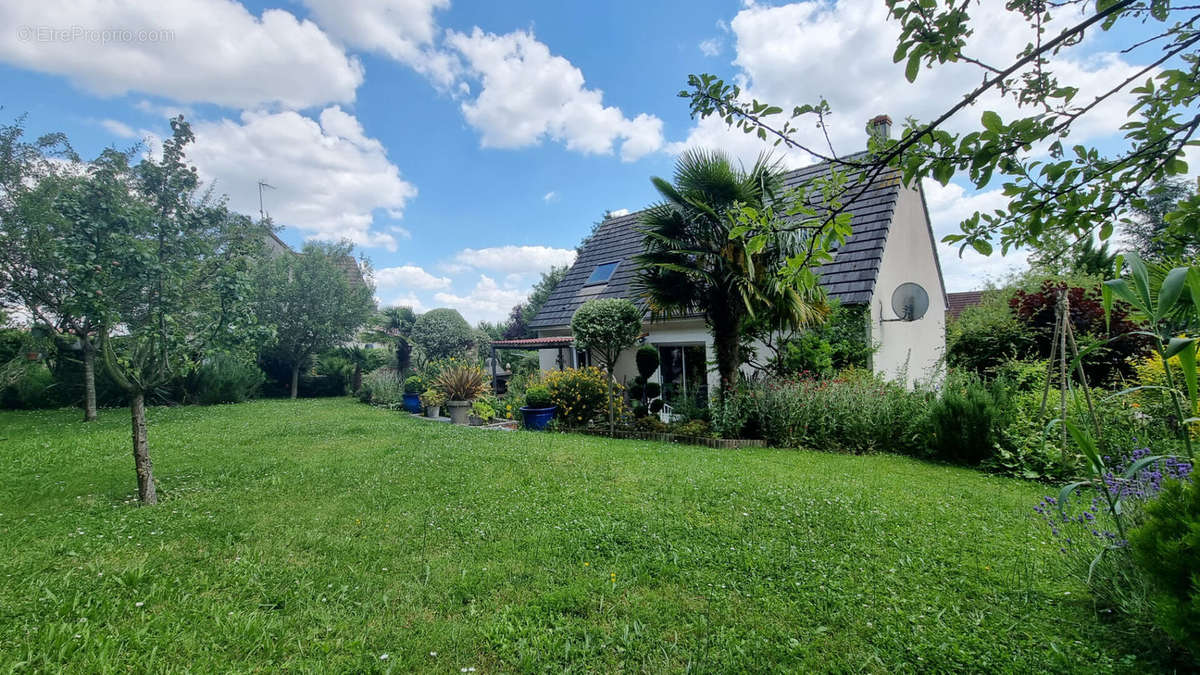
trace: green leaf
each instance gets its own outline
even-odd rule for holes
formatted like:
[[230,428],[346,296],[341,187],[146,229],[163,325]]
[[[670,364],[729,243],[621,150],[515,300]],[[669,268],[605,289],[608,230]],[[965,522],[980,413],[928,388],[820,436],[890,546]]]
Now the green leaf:
[[1163,354],[1164,358],[1171,358],[1179,354],[1187,348],[1197,342],[1200,338],[1189,338],[1175,337],[1171,338]]
[[1188,287],[1193,302],[1196,315],[1200,318],[1200,267],[1194,266],[1188,269],[1187,280]]
[[1165,278],[1159,291],[1158,302],[1158,317],[1165,316],[1174,306],[1178,301],[1188,276],[1188,267],[1178,267],[1171,270]]
[[1099,455],[1095,442],[1086,430],[1076,425],[1071,420],[1064,420],[1064,423],[1070,435],[1077,446],[1089,461],[1094,475],[1101,476],[1104,474],[1105,466],[1102,459]]
[[[1196,410],[1198,398],[1198,391],[1196,357],[1196,348],[1189,344],[1178,352],[1178,356],[1181,365],[1191,407],[1192,410]],[[1194,338],[1189,341],[1194,343],[1197,340]],[[1172,340],[1173,344],[1178,338]]]
[[1057,501],[1057,507],[1060,514],[1065,517],[1066,515],[1065,507],[1071,496],[1075,491],[1082,487],[1088,487],[1095,488],[1095,485],[1090,481],[1077,481],[1066,485],[1061,489]]
[[1113,292],[1107,283],[1101,285],[1102,304],[1105,316],[1106,328],[1106,332],[1111,330],[1111,317],[1113,302]]
[[905,74],[906,78],[910,83],[914,82],[919,72],[920,64],[920,59],[921,53],[914,51],[908,58]]
[[981,239],[976,239],[971,241],[971,244],[974,249],[982,255],[989,256],[993,251],[993,247],[988,241]]
[[1125,256],[1131,272],[1134,290],[1141,302],[1134,305],[1156,319],[1161,317],[1154,315],[1154,308],[1151,298],[1148,269],[1137,253],[1131,252]]
[[1111,294],[1132,305],[1148,312],[1146,308],[1139,307],[1139,297],[1124,279],[1116,279],[1106,281],[1103,286],[1109,290]]
[[1002,130],[1003,126],[1002,120],[996,112],[989,110],[982,112],[981,121],[984,127],[989,130],[998,132]]

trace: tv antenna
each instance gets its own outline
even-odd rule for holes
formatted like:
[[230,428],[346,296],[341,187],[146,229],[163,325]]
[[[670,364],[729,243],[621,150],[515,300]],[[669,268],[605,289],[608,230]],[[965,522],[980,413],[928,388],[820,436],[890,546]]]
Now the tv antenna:
[[265,220],[265,212],[263,202],[263,188],[276,189],[275,187],[266,183],[264,179],[260,179],[257,184],[258,185],[258,189],[260,205],[260,220]]

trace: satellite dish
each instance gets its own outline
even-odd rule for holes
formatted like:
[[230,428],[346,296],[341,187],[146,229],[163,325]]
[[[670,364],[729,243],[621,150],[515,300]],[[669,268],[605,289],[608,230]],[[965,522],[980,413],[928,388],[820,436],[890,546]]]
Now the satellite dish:
[[891,304],[897,320],[906,321],[915,321],[921,319],[929,309],[929,297],[924,288],[914,282],[906,282],[897,287],[892,295]]

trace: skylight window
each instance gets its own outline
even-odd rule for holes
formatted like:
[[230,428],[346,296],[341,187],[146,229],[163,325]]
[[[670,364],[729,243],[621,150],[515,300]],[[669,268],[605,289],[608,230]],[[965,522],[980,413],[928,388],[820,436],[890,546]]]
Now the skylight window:
[[585,283],[585,285],[591,285],[607,283],[613,275],[619,264],[619,260],[600,264],[593,271]]

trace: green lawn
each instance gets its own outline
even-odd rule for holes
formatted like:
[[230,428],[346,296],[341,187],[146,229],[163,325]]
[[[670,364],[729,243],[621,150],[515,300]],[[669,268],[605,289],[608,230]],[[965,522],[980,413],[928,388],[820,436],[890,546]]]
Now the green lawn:
[[0,669],[138,670],[430,670],[611,670],[1078,671],[1147,669],[1134,639],[1097,620],[1081,589],[1063,585],[1053,567],[1055,552],[1030,509],[1048,487],[885,455],[859,456],[788,450],[718,450],[572,435],[453,428],[343,400],[305,400],[149,410],[151,448],[163,500],[158,507],[136,507],[127,412],[102,410],[100,423],[86,427],[75,410],[0,415]]

